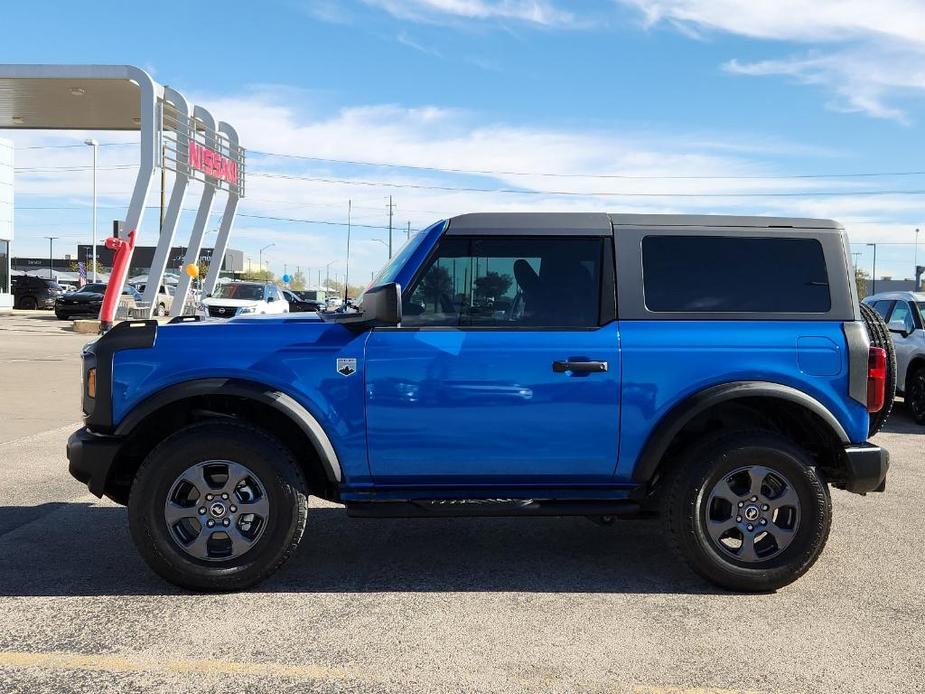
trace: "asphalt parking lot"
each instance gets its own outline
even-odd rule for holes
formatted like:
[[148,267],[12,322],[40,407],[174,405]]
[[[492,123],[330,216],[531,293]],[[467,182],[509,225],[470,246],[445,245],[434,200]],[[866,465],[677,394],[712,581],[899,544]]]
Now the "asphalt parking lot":
[[925,692],[925,598],[924,429],[913,424],[900,407],[877,440],[892,451],[887,493],[860,497],[833,490],[834,521],[827,549],[809,575],[774,595],[740,595],[718,592],[676,563],[653,522],[625,521],[608,528],[576,519],[355,520],[335,506],[314,502],[306,538],[294,560],[257,590],[233,595],[194,595],[172,587],[150,573],[130,543],[124,508],[95,498],[67,474],[64,443],[79,421],[77,355],[87,336],[73,334],[46,312],[0,317],[0,361],[4,368],[0,422],[0,692],[71,691],[249,691],[630,692],[637,694],[729,692]]

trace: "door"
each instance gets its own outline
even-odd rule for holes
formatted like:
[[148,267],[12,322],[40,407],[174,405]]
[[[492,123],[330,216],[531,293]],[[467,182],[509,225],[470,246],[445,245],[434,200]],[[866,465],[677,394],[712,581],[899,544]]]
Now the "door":
[[402,485],[469,484],[529,484],[538,486],[611,480],[617,458],[620,381],[618,328],[614,313],[612,239],[608,237],[456,237],[444,237],[435,253],[404,294],[402,327],[374,329],[367,344],[367,418],[370,467],[377,483]]
[[915,354],[921,350],[922,331],[917,309],[904,299],[896,301],[888,320],[888,326],[894,345],[896,356],[898,389],[904,389],[908,365]]

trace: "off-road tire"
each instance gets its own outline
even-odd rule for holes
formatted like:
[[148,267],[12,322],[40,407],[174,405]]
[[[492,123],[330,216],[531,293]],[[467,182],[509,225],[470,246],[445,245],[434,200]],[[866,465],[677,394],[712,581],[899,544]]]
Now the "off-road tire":
[[[134,544],[148,565],[164,579],[181,587],[199,591],[233,591],[253,586],[277,570],[296,550],[305,529],[308,503],[307,488],[303,475],[291,452],[274,437],[257,427],[231,420],[220,420],[190,425],[171,435],[150,452],[137,472],[128,499],[129,525]],[[187,554],[170,534],[164,515],[165,502],[177,477],[192,465],[210,460],[230,460],[245,466],[260,478],[270,504],[267,525],[254,546],[240,556],[220,562],[202,560]]]
[[[828,489],[807,452],[783,436],[765,430],[722,433],[707,437],[689,450],[673,473],[665,503],[665,516],[669,538],[674,551],[700,576],[725,589],[746,592],[765,592],[777,590],[793,582],[809,570],[825,546],[831,525],[831,503]],[[790,544],[777,555],[766,560],[749,563],[736,561],[719,549],[707,532],[705,511],[706,497],[715,484],[738,468],[760,465],[785,475],[799,498],[800,520]]]
[[869,433],[871,437],[878,433],[885,423],[892,412],[895,397],[897,374],[896,357],[893,342],[886,324],[881,316],[871,307],[866,304],[860,303],[861,313],[864,320],[872,347],[882,347],[886,352],[887,360],[887,374],[885,392],[884,405],[878,412],[870,414]]
[[36,310],[38,307],[38,303],[35,297],[31,296],[24,296],[20,301],[20,308],[23,310]]

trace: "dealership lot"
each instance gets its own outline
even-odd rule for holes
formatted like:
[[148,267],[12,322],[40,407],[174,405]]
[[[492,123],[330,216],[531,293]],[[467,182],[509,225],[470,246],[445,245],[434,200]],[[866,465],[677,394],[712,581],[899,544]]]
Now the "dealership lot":
[[369,691],[816,692],[925,691],[925,618],[922,496],[925,492],[924,429],[914,425],[900,407],[877,440],[893,453],[887,492],[862,498],[833,490],[834,520],[828,547],[810,574],[775,595],[736,595],[715,591],[672,558],[656,523],[629,521],[603,528],[582,519],[350,520],[337,506],[314,502],[305,541],[291,564],[254,591],[229,595],[191,595],[151,575],[130,543],[124,508],[96,499],[67,474],[63,443],[78,423],[78,353],[87,336],[73,334],[45,311],[0,317],[0,361],[5,367],[0,417],[0,691],[130,691],[144,687],[165,691]]

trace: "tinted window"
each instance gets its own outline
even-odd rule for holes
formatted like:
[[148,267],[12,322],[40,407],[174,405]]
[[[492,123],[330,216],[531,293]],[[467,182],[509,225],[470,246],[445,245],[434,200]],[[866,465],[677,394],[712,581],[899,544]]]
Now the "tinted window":
[[874,303],[873,306],[874,310],[885,320],[893,303],[893,301],[889,300],[882,300]]
[[404,299],[402,324],[408,326],[502,326],[587,327],[598,325],[603,240],[598,238],[450,238],[441,241],[436,254],[425,271],[415,281]]
[[9,242],[5,240],[0,240],[0,293],[10,293],[9,259]]
[[910,332],[915,328],[913,317],[912,310],[907,301],[897,301],[889,320],[891,325],[897,325],[901,323],[906,331]]
[[699,312],[818,313],[830,311],[831,303],[826,268],[821,244],[813,239],[713,237],[699,236],[650,236],[643,239],[643,269],[646,308],[654,312]]

